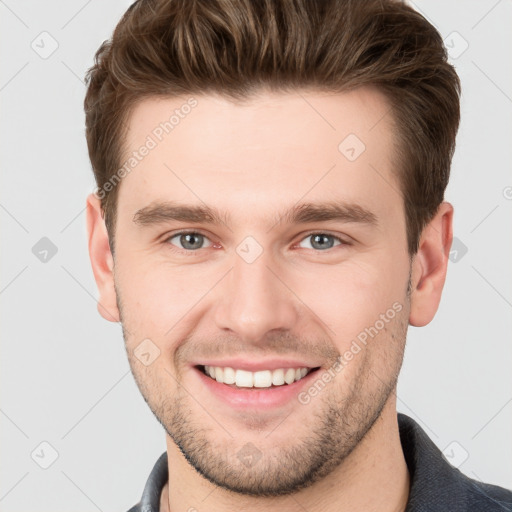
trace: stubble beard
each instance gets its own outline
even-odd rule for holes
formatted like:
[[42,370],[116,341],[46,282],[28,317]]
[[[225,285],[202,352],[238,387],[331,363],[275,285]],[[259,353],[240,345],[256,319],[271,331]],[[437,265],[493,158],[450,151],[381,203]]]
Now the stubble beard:
[[[396,385],[403,357],[407,325],[401,318],[395,318],[394,329],[387,340],[377,339],[376,343],[391,343],[395,347],[383,377],[376,374],[367,348],[363,349],[365,359],[361,364],[345,390],[340,390],[335,379],[307,405],[297,404],[293,412],[271,433],[265,432],[264,426],[244,428],[227,424],[224,429],[202,408],[197,406],[196,402],[180,384],[172,397],[159,386],[157,376],[140,368],[140,364],[128,353],[133,375],[145,401],[159,422],[193,468],[206,479],[220,487],[246,496],[271,497],[289,495],[314,484],[338,468],[367,434],[380,416]],[[248,445],[260,452],[260,458],[255,464],[247,466],[239,455],[241,449]],[[288,445],[271,445],[272,435],[277,439],[276,432]],[[306,432],[301,429],[306,414],[308,427]],[[258,418],[254,416],[254,424],[258,424]],[[283,429],[289,430],[283,437]],[[236,434],[227,434],[236,430]]]

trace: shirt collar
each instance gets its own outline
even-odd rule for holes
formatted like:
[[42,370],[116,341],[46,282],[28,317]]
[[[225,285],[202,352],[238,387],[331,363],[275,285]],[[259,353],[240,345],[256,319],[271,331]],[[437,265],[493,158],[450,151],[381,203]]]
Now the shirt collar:
[[[415,420],[404,414],[397,412],[401,444],[410,476],[410,490],[408,503],[405,512],[439,512],[467,510],[466,506],[471,502],[482,500],[486,503],[494,502],[498,505],[501,503],[490,496],[491,487],[471,479],[449,464],[439,449]],[[155,464],[146,483],[138,508],[134,507],[128,512],[159,512],[161,492],[168,480],[168,465],[167,452],[163,452]]]

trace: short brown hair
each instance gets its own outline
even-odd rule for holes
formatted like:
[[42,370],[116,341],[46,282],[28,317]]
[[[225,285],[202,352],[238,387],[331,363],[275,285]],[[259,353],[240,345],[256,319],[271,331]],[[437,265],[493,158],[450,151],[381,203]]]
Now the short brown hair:
[[[235,100],[242,100],[264,88],[283,92],[307,88],[321,91],[340,92],[363,86],[375,86],[388,98],[396,131],[396,166],[405,209],[408,250],[411,258],[417,251],[422,230],[435,214],[443,198],[448,181],[460,115],[460,82],[453,66],[448,63],[446,51],[440,33],[420,14],[400,0],[139,0],[131,5],[118,24],[111,39],[101,45],[86,76],[88,86],[85,101],[87,145],[98,189],[102,189],[120,166],[127,123],[134,106],[145,98],[160,96],[170,97],[187,94],[218,93]],[[118,186],[101,196],[101,204],[113,253]]]

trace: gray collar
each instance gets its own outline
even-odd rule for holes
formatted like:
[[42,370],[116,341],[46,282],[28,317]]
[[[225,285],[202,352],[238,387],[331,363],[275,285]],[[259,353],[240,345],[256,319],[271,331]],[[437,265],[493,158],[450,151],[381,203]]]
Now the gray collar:
[[[416,421],[404,414],[397,413],[401,443],[405,458],[409,471],[411,484],[408,504],[405,512],[512,512],[512,491],[496,486],[483,483],[468,477],[459,470],[450,465],[441,452]],[[159,512],[161,492],[168,480],[168,465],[167,452],[164,452],[159,458],[153,468],[146,483],[140,502],[127,512]]]

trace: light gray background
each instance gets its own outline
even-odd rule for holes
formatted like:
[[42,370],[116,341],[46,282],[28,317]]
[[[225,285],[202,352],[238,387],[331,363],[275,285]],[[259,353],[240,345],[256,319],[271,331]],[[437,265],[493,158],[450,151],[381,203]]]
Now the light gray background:
[[[94,186],[84,138],[83,77],[99,44],[108,37],[130,0],[17,1],[0,0],[1,65],[0,86],[1,116],[1,177],[0,216],[2,239],[0,291],[2,339],[1,366],[1,420],[0,511],[9,512],[125,511],[139,500],[151,467],[165,449],[164,432],[143,400],[130,373],[119,325],[104,321],[96,311],[97,292],[87,253],[84,200]],[[435,25],[446,40],[463,85],[461,126],[446,199],[455,206],[454,232],[461,244],[450,265],[443,298],[436,319],[424,328],[410,328],[406,355],[397,393],[399,410],[415,418],[460,470],[474,478],[512,488],[512,390],[511,379],[512,267],[512,177],[510,173],[512,138],[512,4],[511,0],[417,1],[413,4]],[[33,254],[32,247],[43,237],[48,237],[59,251],[44,264]],[[39,443],[48,442],[59,456],[47,470],[37,465],[51,462],[51,449]],[[53,39],[59,46],[47,59],[39,55],[52,49]]]

